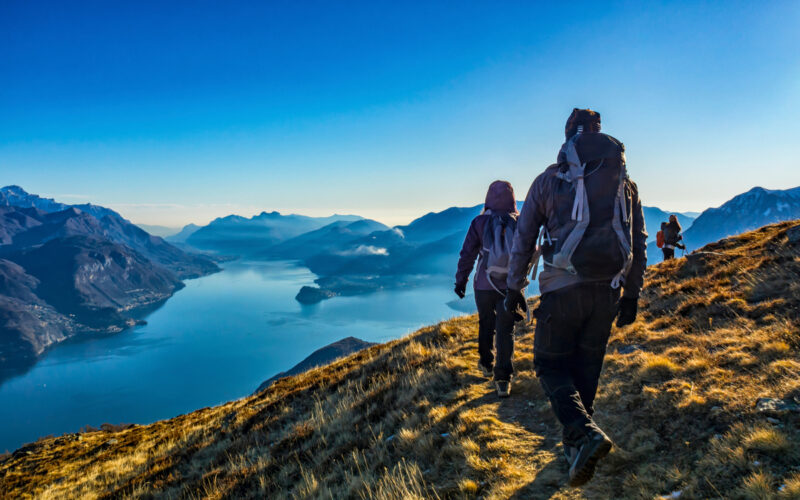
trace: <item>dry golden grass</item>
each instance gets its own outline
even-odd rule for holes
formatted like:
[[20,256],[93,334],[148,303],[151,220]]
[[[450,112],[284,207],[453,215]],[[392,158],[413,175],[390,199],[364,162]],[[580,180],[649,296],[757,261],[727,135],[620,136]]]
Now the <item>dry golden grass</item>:
[[[800,397],[800,314],[800,245],[787,243],[786,231],[797,222],[770,226],[708,246],[703,254],[650,267],[639,322],[613,333],[597,399],[596,419],[618,444],[614,452],[600,464],[595,479],[582,489],[565,488],[566,467],[561,457],[560,430],[532,372],[532,333],[529,326],[519,330],[515,360],[518,371],[510,398],[500,401],[477,369],[476,317],[461,317],[425,328],[405,338],[374,347],[305,374],[281,380],[259,395],[144,426],[46,438],[0,460],[0,496],[7,498],[490,498],[652,498],[681,490],[681,498],[800,498],[800,419],[797,414],[778,415],[769,420],[753,408],[758,397]],[[635,344],[642,348],[629,354],[617,353],[619,347]]]

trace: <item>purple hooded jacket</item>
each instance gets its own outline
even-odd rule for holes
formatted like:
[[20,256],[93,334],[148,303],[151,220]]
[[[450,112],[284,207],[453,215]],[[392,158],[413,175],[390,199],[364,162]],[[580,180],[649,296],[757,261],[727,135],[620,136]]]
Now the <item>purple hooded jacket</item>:
[[[466,285],[475,262],[483,247],[483,236],[485,227],[490,215],[486,212],[501,213],[518,213],[513,188],[509,182],[497,180],[490,185],[487,193],[483,212],[472,220],[461,250],[456,275],[456,283]],[[474,284],[475,290],[494,290],[486,275],[485,261],[480,258]],[[506,283],[498,282],[494,285],[501,290],[506,289]]]

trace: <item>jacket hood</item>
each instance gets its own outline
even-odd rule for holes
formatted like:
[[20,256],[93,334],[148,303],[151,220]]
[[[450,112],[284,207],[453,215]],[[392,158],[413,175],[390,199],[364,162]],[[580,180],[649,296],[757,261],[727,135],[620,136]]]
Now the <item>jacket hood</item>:
[[516,202],[512,185],[508,182],[499,180],[493,182],[488,189],[485,201],[484,210],[489,210],[501,212],[517,213]]

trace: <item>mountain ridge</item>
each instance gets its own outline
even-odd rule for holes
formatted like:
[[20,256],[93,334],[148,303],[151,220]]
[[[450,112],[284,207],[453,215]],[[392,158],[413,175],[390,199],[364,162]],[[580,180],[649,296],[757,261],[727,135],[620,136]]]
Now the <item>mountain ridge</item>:
[[732,198],[718,207],[708,209],[701,213],[690,227],[684,231],[684,239],[691,250],[713,241],[754,229],[763,225],[795,219],[800,217],[800,187],[783,190],[770,190],[757,186]]
[[172,270],[182,279],[196,278],[220,270],[214,262],[205,257],[186,252],[166,242],[163,238],[151,235],[116,212],[105,207],[90,204],[70,205],[57,202],[55,200],[28,193],[19,186],[14,185],[0,188],[0,206],[9,206],[36,209],[46,213],[64,214],[68,217],[78,217],[77,211],[84,213],[96,220],[98,227],[92,230],[93,234],[102,232],[104,237],[118,243],[124,244],[144,255],[153,261]]
[[194,231],[185,239],[185,243],[195,248],[226,253],[236,253],[248,256],[258,254],[279,243],[338,221],[347,221],[354,222],[363,218],[359,216],[345,215],[335,215],[327,217],[315,217],[293,214],[283,215],[276,211],[270,212],[263,211],[249,218],[233,214],[215,219],[207,225]]
[[216,264],[203,256],[187,253],[157,237],[153,237],[112,210],[95,205],[66,205],[28,193],[18,186],[0,187],[0,337],[0,379],[25,371],[52,345],[79,335],[115,333],[143,322],[136,318],[138,312],[162,303],[184,286],[182,280],[220,271]]

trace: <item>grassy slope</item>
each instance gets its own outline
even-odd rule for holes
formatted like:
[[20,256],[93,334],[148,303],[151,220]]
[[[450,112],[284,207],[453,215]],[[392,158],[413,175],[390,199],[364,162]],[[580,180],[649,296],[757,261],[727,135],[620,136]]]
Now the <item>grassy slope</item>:
[[[284,379],[258,395],[168,420],[115,432],[95,432],[39,440],[0,462],[0,496],[53,498],[134,497],[403,498],[426,497],[533,498],[649,498],[683,489],[682,498],[737,497],[749,498],[800,497],[800,417],[788,414],[769,421],[753,408],[758,396],[800,397],[800,244],[787,244],[786,231],[797,222],[774,225],[705,247],[709,253],[650,267],[639,322],[613,334],[598,399],[596,418],[619,446],[599,467],[596,478],[583,489],[566,489],[558,426],[532,373],[532,332],[520,330],[515,358],[519,374],[510,399],[499,401],[476,369],[476,317],[461,317],[421,330],[405,338],[367,350],[299,376]],[[621,345],[639,344],[644,349],[623,355],[616,352]]]

